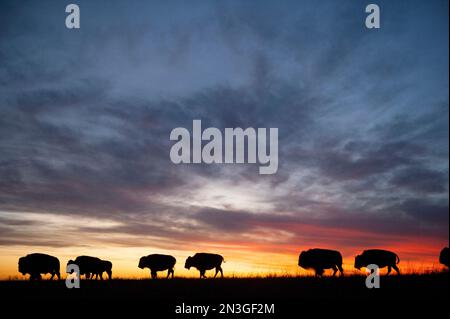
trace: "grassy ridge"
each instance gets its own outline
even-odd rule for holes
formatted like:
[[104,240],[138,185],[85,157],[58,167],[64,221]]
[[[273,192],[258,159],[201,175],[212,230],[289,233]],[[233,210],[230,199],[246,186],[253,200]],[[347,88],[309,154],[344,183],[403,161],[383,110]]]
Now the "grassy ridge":
[[215,302],[238,301],[245,302],[250,301],[293,302],[309,300],[373,300],[424,299],[443,300],[449,298],[449,273],[433,273],[429,274],[392,276],[381,276],[381,289],[366,289],[364,276],[328,277],[323,278],[305,277],[230,278],[201,280],[184,278],[148,280],[136,280],[116,279],[109,281],[91,281],[81,280],[81,289],[67,289],[64,280],[32,282],[22,281],[0,281],[0,293],[2,297],[7,299],[34,300],[87,300],[145,300],[153,302],[173,302],[192,301]]

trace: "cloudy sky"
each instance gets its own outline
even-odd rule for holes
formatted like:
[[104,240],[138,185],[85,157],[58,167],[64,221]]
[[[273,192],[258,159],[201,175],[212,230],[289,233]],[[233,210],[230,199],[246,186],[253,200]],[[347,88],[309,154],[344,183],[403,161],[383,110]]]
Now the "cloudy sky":
[[[140,1],[76,1],[81,10],[81,29],[65,29],[66,1],[2,1],[0,7],[0,277],[17,276],[17,258],[31,252],[44,252],[60,257],[62,262],[81,254],[93,255],[112,260],[118,275],[139,277],[149,275],[137,268],[138,257],[152,253],[170,253],[178,258],[176,274],[192,274],[183,270],[184,258],[198,251],[218,252],[226,257],[225,273],[297,272],[297,255],[302,249],[317,247],[340,249],[350,270],[353,256],[364,249],[378,247],[397,251],[405,267],[437,267],[437,256],[449,237],[449,157],[448,1],[376,1],[381,7],[381,30],[365,29],[365,1],[205,1],[156,3]],[[259,175],[257,164],[226,165],[208,164],[174,165],[170,160],[170,131],[176,127],[192,128],[192,119],[201,119],[203,127],[277,127],[279,131],[279,169],[275,175]]]

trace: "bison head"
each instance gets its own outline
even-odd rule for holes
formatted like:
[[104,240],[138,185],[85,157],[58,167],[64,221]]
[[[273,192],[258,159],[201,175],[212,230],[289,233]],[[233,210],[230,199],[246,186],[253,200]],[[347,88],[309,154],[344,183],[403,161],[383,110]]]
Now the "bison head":
[[309,262],[308,253],[306,251],[302,251],[299,257],[298,265],[301,267],[305,268],[309,268]]
[[145,268],[146,260],[146,258],[145,257],[141,257],[139,261],[138,267],[141,269]]
[[27,258],[25,257],[21,257],[20,259],[19,257],[18,268],[20,273],[22,273],[22,275],[26,275],[24,274],[28,273],[28,267]]
[[355,260],[354,267],[359,270],[363,267],[365,266],[364,263],[363,256],[361,255],[357,255],[355,258]]
[[185,268],[189,270],[193,265],[193,259],[192,257],[188,257],[186,260],[185,264]]
[[448,267],[449,267],[449,261],[450,251],[448,247],[447,247],[443,249],[442,250],[439,257],[439,262],[444,265]]

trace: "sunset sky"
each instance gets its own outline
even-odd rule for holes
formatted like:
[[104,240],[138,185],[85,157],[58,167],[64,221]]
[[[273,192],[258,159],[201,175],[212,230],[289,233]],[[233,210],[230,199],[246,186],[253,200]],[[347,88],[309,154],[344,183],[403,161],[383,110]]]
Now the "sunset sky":
[[[317,247],[341,250],[347,271],[353,271],[353,256],[368,248],[385,248],[399,253],[401,271],[439,269],[438,254],[449,242],[449,102],[448,1],[373,1],[381,7],[381,30],[368,30],[364,25],[366,1],[196,1],[190,2],[98,1],[0,1],[0,279],[19,277],[16,259],[34,251],[56,255],[62,263],[81,254],[112,260],[114,276],[144,278],[150,273],[137,267],[139,257],[153,253],[168,253],[178,258],[174,275],[197,276],[199,272],[183,270],[185,258],[197,252],[221,253],[225,258],[224,275],[311,274],[296,266],[300,250]],[[177,127],[191,128],[193,119],[201,119],[203,127],[279,128],[279,169],[275,175],[260,175],[256,164],[198,164],[174,165],[170,160],[170,131]],[[65,5],[76,2],[81,8],[81,29],[65,29]]]

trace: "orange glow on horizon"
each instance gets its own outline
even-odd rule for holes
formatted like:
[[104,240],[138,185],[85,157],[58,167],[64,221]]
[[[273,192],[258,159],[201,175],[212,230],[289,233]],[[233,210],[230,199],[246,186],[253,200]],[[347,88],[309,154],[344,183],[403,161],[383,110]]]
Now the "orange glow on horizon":
[[[17,279],[25,279],[17,270],[18,258],[32,252],[42,252],[58,257],[61,263],[61,272],[63,279],[65,276],[64,271],[67,261],[79,255],[88,255],[95,256],[112,261],[113,265],[113,278],[123,278],[136,279],[149,278],[149,269],[142,270],[137,267],[139,257],[153,253],[171,254],[177,258],[177,263],[175,267],[175,277],[198,278],[198,271],[193,268],[189,271],[183,267],[185,259],[197,251],[213,252],[222,254],[226,260],[223,266],[225,277],[288,276],[314,275],[312,271],[301,269],[297,264],[299,251],[313,247],[298,247],[282,246],[277,250],[270,247],[250,244],[230,246],[222,243],[210,243],[202,245],[196,245],[197,249],[177,250],[165,250],[140,247],[115,247],[89,248],[83,247],[61,248],[15,246],[0,248],[0,280]],[[408,243],[385,248],[397,252],[401,260],[399,266],[402,273],[423,273],[444,270],[443,266],[439,264],[438,259],[441,246],[434,243]],[[342,250],[344,261],[343,269],[346,274],[365,274],[365,272],[354,269],[353,264],[354,256],[362,251],[358,248]],[[212,277],[215,271],[208,271],[207,276]],[[165,277],[167,272],[160,272],[159,277]],[[325,274],[330,275],[332,270],[327,270]],[[387,272],[383,268],[382,273]]]

